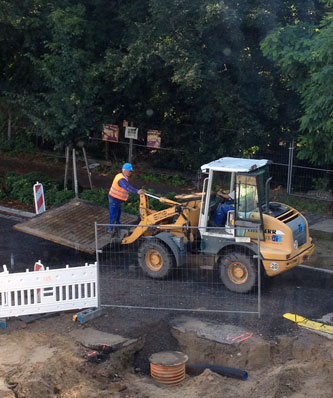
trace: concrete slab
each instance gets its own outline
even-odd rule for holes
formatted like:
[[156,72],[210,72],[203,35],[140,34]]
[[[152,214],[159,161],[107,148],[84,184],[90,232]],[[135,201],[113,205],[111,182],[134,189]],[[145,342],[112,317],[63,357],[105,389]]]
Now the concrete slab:
[[112,346],[124,344],[129,340],[119,335],[107,333],[90,328],[86,328],[84,329],[79,329],[71,331],[70,334],[73,338],[85,347],[89,347],[98,346],[102,344],[107,344]]
[[0,206],[0,212],[7,214],[17,215],[26,218],[31,218],[37,215],[34,213],[23,211],[6,207],[2,206]]
[[[333,326],[333,313],[327,313],[329,314],[325,314],[322,318],[316,320],[319,322]],[[316,333],[330,340],[333,340],[333,335],[331,334],[318,331],[312,331],[314,332],[318,332]]]
[[310,225],[310,229],[331,233],[333,233],[333,219],[325,219],[327,220],[323,220],[312,225]]
[[191,332],[202,338],[219,343],[228,344],[235,344],[248,339],[252,338],[253,334],[252,332],[240,327],[234,325],[222,324],[216,324],[212,322],[202,321],[197,319],[184,316],[176,319],[172,322],[172,327],[177,330],[183,333]]

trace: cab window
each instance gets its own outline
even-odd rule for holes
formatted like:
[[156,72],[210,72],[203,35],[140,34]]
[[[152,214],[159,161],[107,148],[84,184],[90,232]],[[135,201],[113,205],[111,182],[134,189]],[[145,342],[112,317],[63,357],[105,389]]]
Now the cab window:
[[237,185],[236,185],[238,200],[236,204],[236,209],[237,219],[260,223],[261,219],[260,213],[258,196],[257,181],[256,176],[238,175],[237,178]]

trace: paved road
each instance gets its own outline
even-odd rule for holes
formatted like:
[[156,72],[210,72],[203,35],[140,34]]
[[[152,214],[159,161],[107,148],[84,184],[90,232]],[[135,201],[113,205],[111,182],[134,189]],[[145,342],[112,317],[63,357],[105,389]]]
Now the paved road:
[[[186,279],[169,281],[162,286],[155,281],[145,278],[127,264],[126,266],[111,268],[104,268],[101,280],[102,295],[104,303],[111,303],[117,295],[118,304],[127,304],[129,299],[134,299],[136,305],[157,305],[162,302],[162,297],[168,297],[169,303],[178,302],[180,308],[187,308],[187,304],[197,302],[194,308],[206,309],[210,304],[214,305],[220,300],[226,304],[228,309],[241,308],[243,304],[248,304],[253,297],[246,295],[237,295],[227,291],[219,286],[205,290],[208,286],[204,284],[186,283]],[[274,335],[285,332],[290,326],[290,321],[283,321],[282,315],[286,312],[294,312],[312,319],[319,319],[325,314],[333,312],[333,274],[301,268],[297,268],[274,278],[269,278],[262,290],[261,308],[262,318],[261,324],[269,333],[274,329]],[[95,262],[95,257],[39,238],[16,231],[12,228],[14,224],[23,221],[19,218],[0,214],[0,264],[6,264],[11,272],[21,272],[28,268],[32,270],[35,261],[40,259],[44,265],[51,268],[62,267],[68,264],[72,266]],[[209,317],[237,322],[238,314],[210,314]],[[250,327],[254,328],[258,322],[256,316],[242,315],[242,322],[249,323]],[[142,321],[139,316],[138,323]]]
[[90,256],[83,253],[57,244],[14,230],[12,226],[25,220],[19,217],[0,214],[0,266],[6,264],[9,271],[18,272],[22,272],[27,268],[32,269],[35,262],[40,259],[45,263],[45,266],[56,267],[61,267],[67,264],[72,265],[82,265],[86,262],[95,262],[95,256]]

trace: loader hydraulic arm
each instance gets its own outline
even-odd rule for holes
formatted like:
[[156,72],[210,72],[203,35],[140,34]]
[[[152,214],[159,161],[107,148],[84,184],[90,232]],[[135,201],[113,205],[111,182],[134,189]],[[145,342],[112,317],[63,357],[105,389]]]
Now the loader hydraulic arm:
[[[140,207],[139,211],[141,220],[137,227],[133,230],[131,234],[127,236],[122,240],[121,244],[128,244],[132,243],[138,239],[143,235],[153,235],[157,231],[164,230],[168,230],[176,235],[184,236],[182,229],[183,225],[188,225],[188,214],[191,210],[191,208],[185,205],[169,199],[161,197],[158,197],[147,193],[140,196]],[[158,211],[153,210],[149,208],[149,201],[148,197],[151,197],[160,201],[172,207]],[[177,219],[169,224],[165,224],[167,220],[171,220],[177,215]],[[155,231],[153,231],[151,227],[155,227]],[[149,233],[146,232],[150,229]]]

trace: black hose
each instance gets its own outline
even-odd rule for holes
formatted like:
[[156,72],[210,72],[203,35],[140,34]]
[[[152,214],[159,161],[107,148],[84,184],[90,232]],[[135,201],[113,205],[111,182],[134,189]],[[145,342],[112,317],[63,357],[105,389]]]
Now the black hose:
[[190,365],[186,365],[186,369],[187,373],[196,375],[199,374],[206,369],[210,369],[211,371],[215,372],[224,376],[240,379],[244,381],[248,379],[248,374],[246,371],[229,367],[217,365],[201,364],[192,364]]

